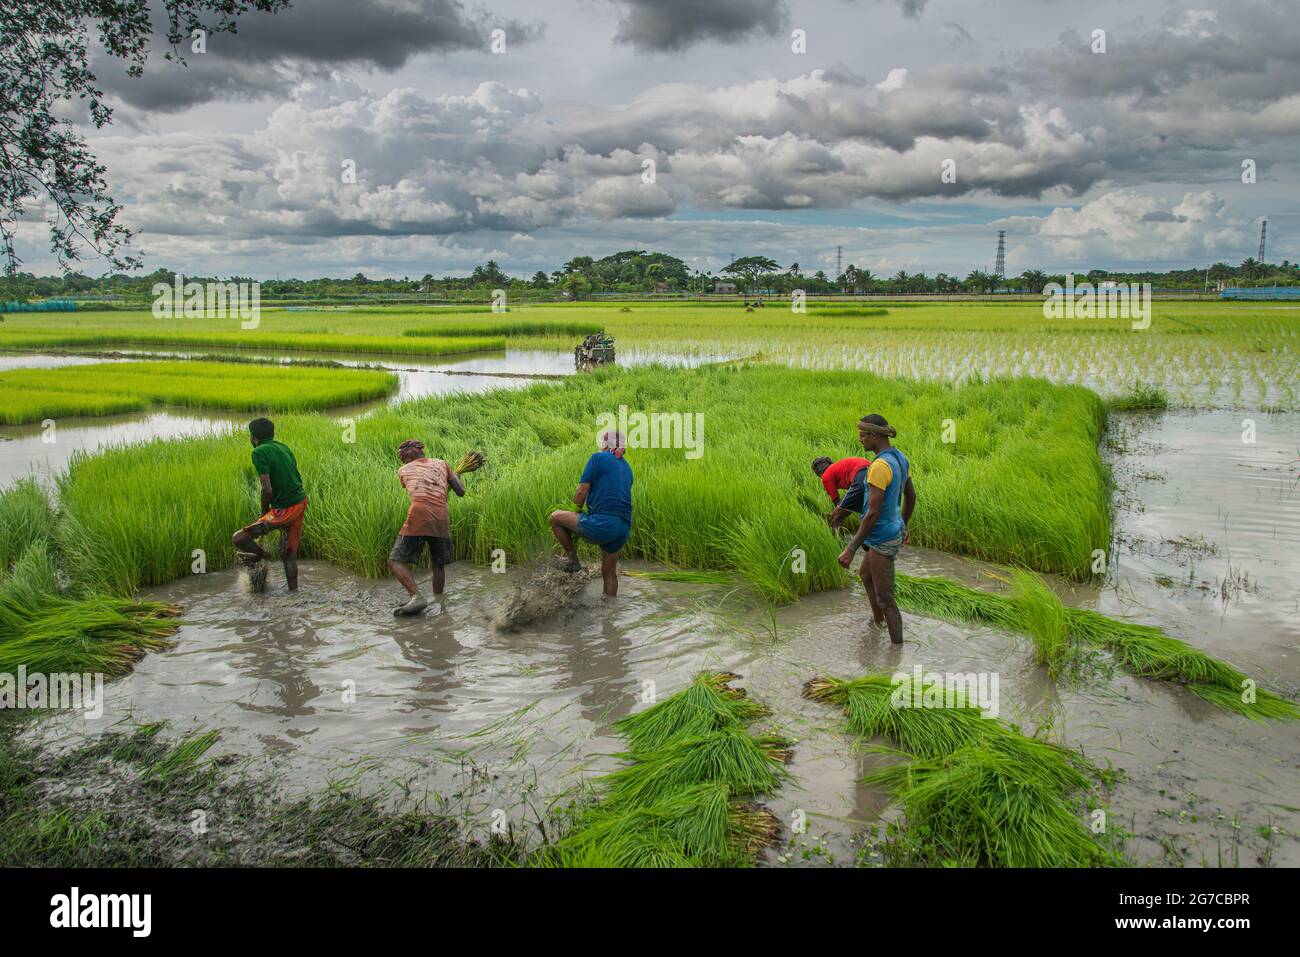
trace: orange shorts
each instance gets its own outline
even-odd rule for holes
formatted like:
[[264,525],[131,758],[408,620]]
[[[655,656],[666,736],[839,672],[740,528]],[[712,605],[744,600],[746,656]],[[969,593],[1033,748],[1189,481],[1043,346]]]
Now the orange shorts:
[[296,553],[300,541],[304,516],[309,501],[305,498],[300,502],[288,507],[270,509],[256,522],[242,529],[256,538],[276,529],[282,530],[284,534],[282,550]]

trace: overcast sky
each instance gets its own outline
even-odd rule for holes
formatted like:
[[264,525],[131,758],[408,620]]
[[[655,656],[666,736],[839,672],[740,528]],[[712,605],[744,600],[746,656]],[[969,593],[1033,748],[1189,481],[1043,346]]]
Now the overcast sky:
[[[88,133],[150,269],[162,266],[202,274],[423,276],[462,273],[490,258],[516,276],[555,268],[571,257],[639,248],[667,251],[704,270],[749,253],[832,272],[838,245],[847,263],[879,273],[991,270],[998,228],[1008,233],[1008,271],[1203,265],[1255,255],[1261,216],[1269,218],[1269,261],[1300,260],[1300,22],[1294,0],[1215,2],[1014,0],[599,0],[296,0],[288,13],[245,17],[237,35],[216,35],[181,68],[153,54],[141,79],[100,58],[96,69],[117,108],[113,127]],[[25,269],[53,272],[38,228],[23,229]],[[1242,161],[1254,160],[1257,183],[1242,183]],[[1105,52],[1093,52],[1095,30],[1105,30]],[[806,52],[793,51],[795,30],[805,38]],[[941,176],[950,159],[956,182]]]

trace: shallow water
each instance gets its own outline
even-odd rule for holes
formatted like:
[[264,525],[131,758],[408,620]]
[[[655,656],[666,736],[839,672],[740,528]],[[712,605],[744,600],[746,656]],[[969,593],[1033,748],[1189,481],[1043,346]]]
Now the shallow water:
[[[303,563],[301,593],[286,594],[276,568],[268,595],[248,595],[233,571],[183,579],[153,593],[183,605],[185,621],[175,650],[145,657],[133,674],[109,685],[103,720],[62,716],[38,732],[68,743],[120,721],[170,719],[174,733],[198,727],[222,728],[221,750],[258,756],[299,789],[349,777],[376,789],[398,780],[417,793],[435,792],[449,799],[469,831],[484,835],[497,808],[524,831],[539,809],[616,763],[612,721],[642,706],[647,689],[671,695],[701,669],[731,669],[774,712],[770,724],[794,739],[794,784],[766,803],[786,822],[805,811],[809,832],[768,859],[793,866],[852,863],[862,827],[892,815],[886,795],[857,781],[881,757],[853,749],[837,709],[800,698],[801,684],[815,675],[904,670],[998,672],[1001,716],[1030,729],[1046,725],[1062,741],[1126,775],[1111,796],[1109,825],[1131,833],[1126,849],[1140,864],[1300,864],[1300,738],[1293,727],[1227,715],[1175,686],[1117,674],[1072,687],[1049,682],[1022,636],[906,615],[907,643],[898,649],[872,625],[860,588],[815,595],[771,614],[728,588],[624,578],[616,601],[603,599],[598,580],[588,585],[573,612],[505,635],[488,624],[496,604],[526,568],[498,574],[460,562],[449,567],[446,607],[417,619],[395,619],[390,611],[402,595],[396,583],[366,581],[322,563]],[[1290,693],[1300,685],[1295,609],[1300,536],[1295,464],[1287,460],[1300,415],[1259,417],[1256,444],[1240,450],[1239,417],[1226,414],[1126,418],[1113,424],[1112,438],[1133,432],[1117,459],[1119,556],[1103,588],[1061,587],[1070,602],[1155,623]],[[900,569],[988,586],[987,566],[942,553],[907,548]],[[1227,597],[1165,582],[1187,573],[1185,551],[1166,544],[1204,537],[1192,580],[1212,581],[1236,568],[1256,587]]]
[[[248,414],[160,407],[157,411],[100,417],[59,418],[52,432],[38,423],[19,426],[0,425],[0,490],[20,478],[35,475],[46,481],[65,469],[73,453],[158,438],[173,438],[244,427]],[[397,357],[341,357],[305,352],[299,357],[369,367],[382,367],[395,371],[401,381],[398,390],[387,399],[330,410],[329,415],[352,416],[401,401],[428,396],[483,392],[493,389],[526,387],[539,380],[514,376],[555,376],[576,374],[572,354],[539,350],[510,350],[498,353],[450,358],[433,362]],[[31,353],[0,356],[0,371],[19,368],[45,368],[101,362],[131,360],[127,352],[117,359]],[[678,356],[663,352],[629,350],[619,359],[620,365],[661,364],[696,365],[713,359],[707,356]],[[184,358],[188,353],[165,353]],[[286,354],[266,358],[285,359]],[[214,355],[211,351],[192,355]]]

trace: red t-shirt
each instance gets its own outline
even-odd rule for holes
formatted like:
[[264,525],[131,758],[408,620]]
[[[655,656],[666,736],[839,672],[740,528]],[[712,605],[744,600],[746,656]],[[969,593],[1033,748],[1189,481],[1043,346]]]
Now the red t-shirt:
[[821,479],[827,493],[833,502],[838,500],[838,493],[849,488],[853,478],[861,469],[866,468],[871,464],[871,460],[859,457],[850,457],[836,461],[822,473]]

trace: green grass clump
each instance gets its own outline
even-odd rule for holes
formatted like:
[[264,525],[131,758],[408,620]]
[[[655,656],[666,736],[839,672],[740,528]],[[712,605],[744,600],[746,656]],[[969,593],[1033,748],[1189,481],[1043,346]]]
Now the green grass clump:
[[1167,392],[1160,387],[1137,383],[1128,391],[1113,397],[1107,402],[1111,411],[1163,411],[1169,408],[1170,402]]
[[1139,676],[1182,684],[1206,701],[1254,720],[1300,718],[1300,711],[1294,703],[1260,687],[1239,670],[1151,626],[1116,620],[1087,609],[1069,608],[1036,576],[1024,570],[1014,570],[1011,595],[996,594],[968,588],[950,580],[936,577],[919,578],[899,573],[896,578],[896,595],[900,608],[955,622],[981,623],[1026,634],[1034,641],[1037,659],[1054,676],[1070,668],[1086,646],[1105,648],[1124,666]]
[[766,711],[730,685],[738,675],[703,673],[687,689],[615,724],[615,730],[629,740],[628,765],[601,778],[597,788],[600,799],[577,813],[567,833],[532,856],[531,865],[549,867],[710,867],[751,865],[758,850],[775,842],[780,826],[771,812],[749,802],[777,789],[789,778],[783,765],[789,756],[786,743],[770,735],[756,736],[746,726]]
[[1077,807],[1079,797],[1090,790],[1095,772],[1082,756],[1045,741],[1027,737],[1001,720],[986,717],[959,696],[953,707],[914,707],[896,703],[896,693],[904,703],[912,701],[911,676],[880,674],[851,679],[817,678],[804,685],[804,696],[838,705],[845,710],[850,731],[861,739],[882,737],[894,744],[903,763],[869,773],[863,781],[890,789],[906,813],[908,837],[900,846],[905,863],[932,865],[1037,867],[1076,867],[1115,863],[1115,859],[1089,836]]
[[153,405],[230,409],[240,411],[308,411],[354,404],[388,395],[399,386],[396,374],[381,371],[194,361],[153,361],[92,364],[51,369],[18,369],[0,373],[0,422],[16,424],[61,416],[102,415],[141,410]]

